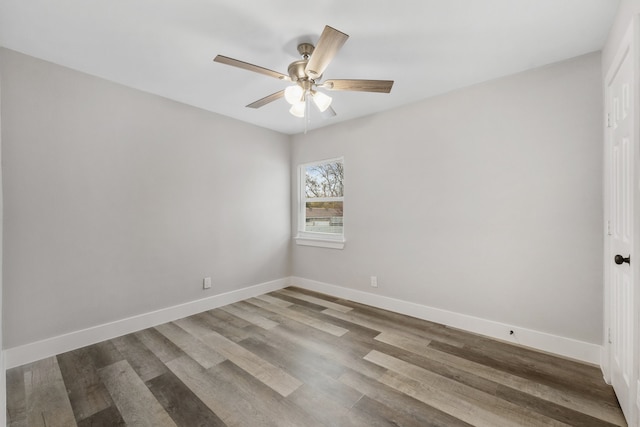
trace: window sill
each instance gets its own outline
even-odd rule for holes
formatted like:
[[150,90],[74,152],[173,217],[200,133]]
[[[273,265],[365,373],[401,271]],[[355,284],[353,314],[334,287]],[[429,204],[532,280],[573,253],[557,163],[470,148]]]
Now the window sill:
[[296,245],[306,246],[310,246],[334,249],[338,249],[342,250],[345,244],[345,240],[342,235],[338,236],[333,236],[311,235],[306,234],[304,235],[300,234],[295,237]]

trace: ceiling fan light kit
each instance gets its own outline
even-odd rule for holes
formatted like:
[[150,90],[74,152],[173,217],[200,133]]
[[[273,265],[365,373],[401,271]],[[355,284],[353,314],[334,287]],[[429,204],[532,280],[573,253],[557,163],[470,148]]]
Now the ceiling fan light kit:
[[304,90],[301,86],[297,85],[293,85],[286,88],[284,94],[285,99],[289,104],[293,105],[304,101]]
[[289,112],[296,117],[307,118],[310,100],[326,118],[335,116],[335,111],[331,108],[332,98],[326,94],[317,90],[318,88],[341,91],[358,91],[384,93],[390,93],[393,84],[392,80],[360,80],[352,79],[320,81],[325,70],[333,58],[350,36],[326,25],[316,46],[309,43],[302,43],[296,48],[303,59],[292,62],[288,67],[288,75],[242,61],[221,55],[215,56],[214,61],[262,74],[282,80],[289,81],[294,84],[285,89],[267,96],[248,105],[249,108],[259,108],[283,97],[291,106]]
[[292,115],[299,118],[303,118],[305,117],[306,109],[306,104],[305,102],[302,102],[292,105],[289,111]]
[[310,93],[310,94],[314,103],[318,108],[322,112],[326,111],[332,103],[332,98],[324,93],[313,90]]

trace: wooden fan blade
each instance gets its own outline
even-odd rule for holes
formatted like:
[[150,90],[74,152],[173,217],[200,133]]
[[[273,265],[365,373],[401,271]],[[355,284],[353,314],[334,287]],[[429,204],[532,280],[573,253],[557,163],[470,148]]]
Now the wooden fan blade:
[[335,80],[327,80],[319,86],[329,90],[348,91],[362,91],[369,92],[390,93],[393,85],[394,81],[390,80],[365,80],[343,79],[339,79]]
[[250,71],[262,74],[282,80],[291,81],[290,77],[282,73],[277,72],[269,69],[245,62],[221,55],[217,55],[213,61],[224,64],[240,68]]
[[306,74],[312,79],[320,77],[330,62],[349,37],[348,35],[337,30],[329,26],[325,26],[325,27],[315,48],[309,60],[305,69]]
[[267,96],[248,105],[245,107],[254,108],[256,109],[281,98],[284,97],[284,90],[282,90]]

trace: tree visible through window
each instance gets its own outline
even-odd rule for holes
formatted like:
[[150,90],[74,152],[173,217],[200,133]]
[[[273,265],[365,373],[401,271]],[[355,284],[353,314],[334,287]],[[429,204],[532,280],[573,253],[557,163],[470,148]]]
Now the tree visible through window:
[[320,233],[343,234],[344,175],[343,161],[341,159],[315,164],[303,165],[304,185],[303,203],[304,209],[304,227],[302,231]]

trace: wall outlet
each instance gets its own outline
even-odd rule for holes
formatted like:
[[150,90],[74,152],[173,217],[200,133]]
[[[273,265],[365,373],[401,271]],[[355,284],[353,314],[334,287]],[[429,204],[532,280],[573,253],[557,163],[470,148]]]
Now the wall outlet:
[[211,288],[212,284],[211,277],[205,277],[203,281],[203,289],[207,289]]
[[376,288],[378,287],[378,283],[377,276],[371,276],[370,279],[370,283],[371,287],[375,287]]

